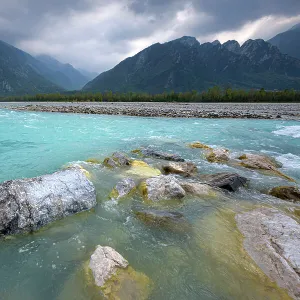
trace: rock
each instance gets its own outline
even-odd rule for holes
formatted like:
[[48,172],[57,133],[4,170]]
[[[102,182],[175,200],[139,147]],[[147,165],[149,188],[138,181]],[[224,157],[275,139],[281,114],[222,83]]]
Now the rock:
[[147,299],[149,295],[151,282],[149,278],[145,275],[137,272],[130,267],[128,261],[121,256],[120,254],[110,247],[103,247],[99,245],[96,250],[92,255],[90,260],[89,267],[92,272],[94,280],[96,286],[100,288],[101,292],[105,299],[123,299],[121,300]]
[[204,197],[215,197],[217,196],[217,192],[210,186],[209,185],[194,181],[180,181],[181,188],[182,187],[185,191],[187,193],[195,196]]
[[300,299],[300,247],[300,226],[295,220],[276,209],[264,208],[260,208],[252,211],[240,214],[236,216],[237,225],[239,229],[245,237],[244,244],[244,248],[256,263],[270,279],[274,281],[282,288],[286,289],[292,298],[296,299]]
[[111,157],[105,158],[103,163],[104,165],[105,166],[109,168],[114,168],[119,167],[130,166],[132,161],[131,160],[127,155],[121,152],[115,152]]
[[161,166],[165,174],[177,174],[182,175],[186,177],[189,177],[197,173],[197,168],[195,164],[191,162],[170,162]]
[[94,186],[87,178],[82,170],[78,168],[70,168],[50,175],[46,175],[30,179],[8,181],[0,184],[0,234],[13,234],[34,231],[47,224],[67,216],[86,210],[93,208],[96,204],[96,192]]
[[229,151],[226,149],[212,149],[206,154],[206,158],[209,162],[214,163],[222,163],[226,162],[230,160],[229,155]]
[[136,176],[142,178],[148,178],[157,176],[161,175],[161,174],[160,170],[157,169],[152,167],[146,163],[142,161],[136,161],[136,160],[132,162],[131,165],[130,169],[126,171],[126,174]]
[[218,174],[206,175],[200,176],[206,183],[212,186],[228,190],[229,191],[234,192],[239,188],[243,186],[245,186],[248,181],[248,179],[239,175],[235,173],[216,173]]
[[128,195],[135,190],[136,186],[136,185],[133,179],[129,178],[126,178],[117,183],[116,187],[113,190],[110,195],[110,198],[118,200]]
[[195,142],[188,145],[188,147],[195,149],[199,149],[212,150],[212,148],[206,145],[199,142]]
[[87,163],[94,164],[101,164],[101,161],[97,159],[93,158],[90,158],[86,160]]
[[188,224],[184,217],[181,213],[175,212],[165,211],[150,209],[145,209],[141,210],[138,210],[134,211],[135,215],[142,221],[147,224],[154,226],[165,228],[169,230],[182,232],[186,230],[188,228]]
[[161,176],[156,177],[148,179],[143,183],[141,185],[142,194],[146,200],[149,200],[154,202],[158,202],[162,200],[182,199],[186,194],[184,190],[179,183],[174,177],[161,175]]
[[295,180],[276,169],[282,165],[278,163],[275,160],[270,158],[266,156],[254,154],[245,154],[241,156],[238,159],[242,161],[240,165],[246,168],[259,170],[268,171],[275,175],[280,176],[290,181],[295,181]]
[[171,161],[180,162],[184,162],[185,160],[179,156],[180,155],[164,152],[158,151],[147,148],[142,148],[140,149],[131,151],[134,153],[140,154],[147,157],[151,157],[155,158],[160,159]]
[[270,190],[269,194],[275,197],[292,202],[300,202],[300,190],[298,187],[294,186],[279,186],[281,187],[276,187]]

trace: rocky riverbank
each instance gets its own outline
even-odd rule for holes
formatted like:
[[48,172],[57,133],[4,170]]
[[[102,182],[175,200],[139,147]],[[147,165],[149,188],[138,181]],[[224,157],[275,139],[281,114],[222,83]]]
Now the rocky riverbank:
[[291,104],[255,103],[179,103],[102,103],[96,103],[90,102],[88,103],[8,103],[0,105],[5,108],[22,111],[58,112],[63,113],[103,114],[108,115],[122,115],[146,117],[160,117],[183,118],[240,118],[263,119],[275,119],[300,120],[300,104],[296,103]]

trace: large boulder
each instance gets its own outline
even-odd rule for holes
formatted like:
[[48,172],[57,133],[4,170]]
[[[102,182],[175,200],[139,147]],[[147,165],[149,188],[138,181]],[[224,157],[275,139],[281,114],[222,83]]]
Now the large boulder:
[[206,158],[209,162],[214,163],[224,163],[229,161],[230,159],[229,155],[229,151],[226,149],[212,149],[206,154]]
[[276,187],[270,190],[269,194],[280,199],[292,202],[300,202],[300,190],[298,187],[294,186],[279,186],[281,187]]
[[141,184],[141,188],[144,199],[149,201],[158,202],[162,200],[175,200],[175,199],[179,200],[183,198],[186,194],[184,190],[180,185],[177,179],[172,176],[166,176],[162,175],[157,177],[147,179],[146,181]]
[[147,148],[142,148],[140,149],[134,150],[131,152],[138,154],[148,157],[152,157],[157,159],[161,159],[171,161],[180,162],[184,162],[185,160],[181,157],[179,155],[166,152],[159,151]]
[[118,182],[116,186],[112,191],[110,195],[110,198],[118,200],[126,196],[127,196],[135,190],[136,186],[135,182],[133,179],[129,178],[124,178],[124,179]]
[[197,172],[197,167],[194,163],[190,162],[168,162],[170,163],[163,164],[162,167],[163,172],[167,175],[172,174],[178,174],[183,176],[188,177],[195,175]]
[[168,230],[179,232],[183,232],[187,230],[189,226],[188,227],[188,223],[182,214],[177,212],[157,210],[151,209],[142,209],[140,210],[135,210],[134,212],[137,217],[146,224],[167,229]]
[[116,251],[110,247],[103,247],[98,245],[95,251],[92,255],[89,264],[89,268],[92,273],[95,285],[99,288],[99,291],[105,299],[118,299],[123,300],[146,299],[148,298],[150,291],[151,281],[145,274],[137,272],[130,267],[128,261],[124,258]]
[[300,225],[295,220],[276,209],[266,208],[260,208],[244,213],[236,215],[237,224],[239,229],[245,237],[244,244],[244,248],[256,263],[270,279],[274,281],[282,288],[286,289],[292,298],[296,299],[300,299],[300,247]]
[[11,234],[34,231],[47,224],[67,216],[86,210],[93,208],[96,204],[96,192],[94,186],[88,179],[82,169],[78,168],[70,168],[50,175],[46,175],[34,178],[10,181],[0,184],[0,234]]
[[234,192],[239,188],[246,185],[248,181],[248,179],[239,175],[235,173],[216,173],[218,174],[206,175],[200,176],[206,183],[212,186],[224,189],[229,191]]
[[105,167],[112,168],[128,166],[130,166],[132,161],[125,153],[119,152],[114,152],[111,157],[108,157],[104,159],[103,163]]
[[267,171],[268,172],[275,175],[280,176],[290,181],[295,181],[295,180],[279,171],[278,169],[282,166],[281,164],[276,162],[277,161],[273,159],[263,155],[251,154],[244,154],[238,158],[241,162],[240,161],[240,165],[246,168],[257,170]]

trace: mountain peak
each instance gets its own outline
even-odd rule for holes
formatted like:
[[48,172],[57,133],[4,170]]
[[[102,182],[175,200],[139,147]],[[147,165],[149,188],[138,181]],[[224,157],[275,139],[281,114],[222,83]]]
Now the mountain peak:
[[195,45],[200,45],[199,41],[194,37],[188,36],[184,36],[180,38],[173,41],[174,42],[179,42],[184,45],[190,47],[197,46]]
[[288,31],[300,31],[300,23],[295,25]]
[[216,40],[212,42],[212,45],[217,46],[217,45],[221,45],[220,41],[218,40]]
[[222,46],[231,52],[236,53],[240,53],[240,44],[235,40],[230,40],[226,42],[222,45]]

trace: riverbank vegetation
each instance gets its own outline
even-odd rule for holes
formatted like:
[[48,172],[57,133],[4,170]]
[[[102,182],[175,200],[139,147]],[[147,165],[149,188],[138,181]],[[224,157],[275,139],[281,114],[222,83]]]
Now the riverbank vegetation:
[[124,93],[114,93],[110,91],[102,93],[68,92],[64,93],[28,95],[4,97],[0,98],[0,101],[6,102],[23,102],[27,101],[38,102],[247,102],[251,103],[260,102],[300,102],[300,91],[291,90],[275,91],[267,91],[263,89],[259,90],[249,90],[233,89],[229,88],[223,89],[217,86],[202,92],[195,91],[180,93],[171,92],[158,94],[136,93],[132,92]]

